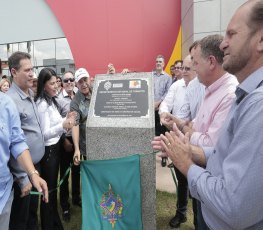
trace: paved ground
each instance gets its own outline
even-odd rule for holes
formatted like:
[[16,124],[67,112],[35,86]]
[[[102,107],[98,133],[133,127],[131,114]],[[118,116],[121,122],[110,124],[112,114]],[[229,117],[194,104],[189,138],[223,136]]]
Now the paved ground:
[[176,191],[175,183],[174,183],[170,169],[167,167],[161,167],[161,158],[157,156],[156,157],[156,189],[162,191],[166,191],[171,193],[175,193]]

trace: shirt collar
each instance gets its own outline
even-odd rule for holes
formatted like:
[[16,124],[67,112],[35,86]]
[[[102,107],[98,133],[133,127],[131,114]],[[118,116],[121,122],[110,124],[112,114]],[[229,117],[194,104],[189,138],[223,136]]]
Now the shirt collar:
[[[153,71],[153,72],[155,76],[158,76],[156,70]],[[161,71],[160,76],[163,75],[165,75],[165,73],[162,69],[162,73]]]
[[[65,99],[65,97],[70,97],[64,88],[62,91],[62,95]],[[75,94],[73,89],[73,96]]]
[[220,86],[221,87],[222,84],[224,84],[224,82],[228,80],[228,79],[231,75],[228,73],[226,73],[217,80],[209,86],[206,89],[206,91],[210,93],[210,94],[217,90]]
[[[64,88],[61,92],[62,96],[65,97],[69,97],[69,96],[65,89]],[[78,90],[75,86],[73,90],[73,94],[74,96],[77,92]]]
[[238,87],[237,88],[235,92],[236,96],[236,103],[239,104],[244,98],[248,93],[242,89]]
[[23,98],[23,100],[28,98],[32,99],[34,98],[34,94],[32,90],[30,88],[29,91],[29,95],[28,95],[23,91],[22,91],[18,85],[14,82],[12,82],[12,88],[13,86],[21,98],[22,100]]
[[262,76],[263,71],[263,67],[261,67],[251,74],[237,87],[236,94],[237,99],[236,100],[237,104],[248,94],[250,93],[258,87],[263,80],[263,74]]
[[251,93],[253,90],[257,88],[263,79],[263,67],[261,67],[247,77],[238,87],[239,88],[240,88],[247,93]]
[[91,99],[91,95],[85,96],[84,95],[84,94],[79,91],[78,90],[77,95],[78,93],[81,101],[90,100]]

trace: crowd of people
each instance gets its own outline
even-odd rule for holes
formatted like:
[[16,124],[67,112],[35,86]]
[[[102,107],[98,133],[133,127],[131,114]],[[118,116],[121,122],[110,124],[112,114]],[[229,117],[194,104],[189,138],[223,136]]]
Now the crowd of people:
[[[158,54],[152,75],[154,84],[155,136],[152,142],[153,149],[161,151],[162,166],[166,166],[166,158],[170,158],[173,163],[167,166],[174,168],[178,182],[176,210],[169,223],[171,228],[177,228],[187,220],[186,212],[189,194],[192,197],[195,229],[263,229],[263,221],[261,211],[263,207],[261,200],[263,188],[261,181],[261,173],[263,148],[260,140],[263,123],[260,119],[261,115],[263,94],[263,0],[250,0],[237,9],[227,28],[225,37],[216,34],[207,36],[193,43],[189,48],[189,54],[182,60],[177,60],[170,68],[170,75],[164,72],[165,58]],[[92,81],[86,68],[79,68],[75,73],[67,71],[60,78],[52,68],[43,68],[37,77],[34,73],[30,54],[18,51],[12,54],[8,60],[12,83],[4,77],[0,82],[0,130],[1,167],[2,171],[0,191],[0,225],[8,229],[38,229],[38,214],[39,201],[38,197],[30,194],[31,190],[39,191],[43,196],[40,205],[41,230],[64,229],[58,210],[56,189],[59,173],[61,179],[70,165],[74,163],[71,170],[72,204],[81,207],[80,180],[80,160],[86,158],[86,126],[92,91]],[[68,223],[71,219],[69,185],[69,175],[59,189],[59,199],[62,212],[62,219]],[[116,70],[113,64],[108,64],[107,74],[115,74]],[[123,74],[131,71],[125,68]],[[55,189],[48,194],[48,189]]]
[[[162,151],[161,157],[170,157],[175,167],[178,181],[177,202],[177,208],[176,213],[169,223],[171,227],[176,228],[186,221],[186,211],[188,188],[193,199],[194,219],[195,229],[225,229],[263,229],[263,219],[261,213],[263,206],[262,199],[263,183],[261,183],[262,171],[262,158],[263,148],[261,142],[263,123],[261,119],[263,91],[263,4],[263,0],[250,0],[238,8],[227,27],[226,34],[224,38],[219,35],[210,35],[194,43],[190,50],[191,62],[189,66],[184,61],[182,69],[184,72],[194,70],[200,83],[206,87],[203,97],[200,89],[195,91],[195,87],[188,88],[194,79],[189,84],[185,81],[186,90],[182,110],[186,109],[190,110],[191,118],[180,117],[182,111],[178,111],[176,104],[181,104],[181,97],[177,93],[180,88],[180,83],[175,82],[178,86],[177,92],[172,93],[168,91],[166,96],[159,106],[160,121],[169,131],[155,137],[152,143],[154,149]],[[198,111],[194,116],[191,107],[198,105]],[[192,95],[190,102],[187,95]],[[198,98],[202,98],[199,106]]]
[[[8,229],[38,229],[38,218],[39,196],[29,194],[32,189],[44,193],[40,206],[41,229],[64,229],[57,207],[57,187],[59,171],[61,178],[73,160],[74,155],[76,164],[72,168],[72,204],[81,207],[80,182],[80,169],[78,165],[81,158],[80,153],[85,156],[85,137],[85,125],[92,91],[90,86],[89,73],[81,67],[75,74],[66,71],[60,78],[52,68],[43,68],[37,77],[34,73],[30,54],[18,51],[12,54],[8,60],[9,69],[11,74],[12,84],[6,79],[1,79],[1,110],[5,112],[1,114],[3,122],[10,125],[1,134],[1,149],[8,157],[0,164],[5,164],[6,171],[5,180],[8,186],[0,186],[4,190],[1,196],[1,207],[0,223]],[[66,177],[60,189],[60,203],[62,210],[62,217],[65,222],[71,221],[69,197],[68,177]],[[13,121],[15,117],[14,128],[9,120]],[[47,188],[53,190],[48,194]],[[10,102],[10,108],[5,104]],[[9,143],[3,140],[10,139]]]

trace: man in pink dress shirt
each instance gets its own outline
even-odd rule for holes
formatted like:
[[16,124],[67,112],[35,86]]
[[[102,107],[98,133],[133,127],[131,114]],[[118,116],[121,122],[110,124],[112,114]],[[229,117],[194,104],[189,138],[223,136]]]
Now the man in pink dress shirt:
[[191,136],[190,140],[193,145],[204,146],[214,146],[216,143],[220,129],[227,115],[235,97],[235,90],[238,83],[235,77],[222,69],[223,56],[223,52],[217,51],[211,49],[214,43],[220,44],[224,37],[220,35],[211,35],[202,39],[198,45],[194,49],[192,55],[193,65],[198,75],[199,81],[206,86],[204,99],[195,118],[191,124],[183,122],[179,125],[183,133],[189,132]]
[[[191,54],[194,68],[197,73],[200,82],[205,85],[205,96],[203,101],[195,118],[190,122],[185,121],[174,117],[172,115],[168,115],[162,120],[162,124],[171,130],[173,123],[176,123],[178,128],[184,133],[189,132],[191,136],[191,143],[200,146],[214,146],[217,140],[218,134],[235,97],[235,90],[238,83],[235,77],[223,70],[222,66],[223,58],[223,52],[219,50],[219,45],[223,39],[223,36],[219,35],[209,35],[201,40],[192,50]],[[217,45],[218,43],[218,49],[216,50]]]

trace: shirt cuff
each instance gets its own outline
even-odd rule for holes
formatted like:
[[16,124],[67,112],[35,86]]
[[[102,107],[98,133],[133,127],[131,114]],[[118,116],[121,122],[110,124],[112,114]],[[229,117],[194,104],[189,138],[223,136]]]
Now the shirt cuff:
[[205,171],[203,168],[193,164],[194,165],[191,165],[188,171],[187,176],[188,184],[191,195],[192,196],[197,199],[200,199],[198,195],[197,186],[197,182],[202,173],[206,172]]
[[210,156],[214,153],[215,153],[215,151],[214,147],[202,147],[202,149],[203,149],[206,160],[206,162],[207,162]]
[[15,159],[21,155],[19,154],[22,154],[25,150],[29,149],[28,144],[27,146],[26,142],[22,141],[24,142],[16,143],[16,144],[12,146],[11,151],[12,154]]
[[159,109],[158,114],[159,112],[159,116],[160,115],[165,112],[170,113],[168,110],[168,109],[165,108],[160,106]]

